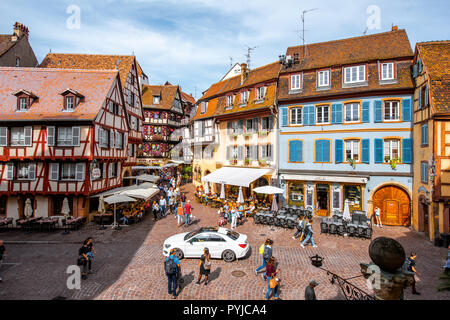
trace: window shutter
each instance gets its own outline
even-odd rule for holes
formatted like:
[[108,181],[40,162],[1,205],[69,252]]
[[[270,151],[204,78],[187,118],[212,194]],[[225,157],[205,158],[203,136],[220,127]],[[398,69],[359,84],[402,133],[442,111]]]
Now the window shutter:
[[85,164],[83,163],[77,163],[76,166],[76,174],[75,172],[76,180],[79,181],[84,181],[84,174]]
[[405,163],[412,163],[412,140],[410,139],[403,139],[402,144],[402,151],[403,157],[402,162]]
[[341,139],[336,139],[335,142],[335,162],[338,163],[342,163],[343,161],[343,140]]
[[297,145],[296,160],[299,162],[303,162],[303,141],[299,141],[301,140],[297,141]]
[[269,161],[272,161],[273,159],[273,147],[272,149],[273,145],[272,144],[268,144],[267,147],[267,154],[268,152],[267,157]]
[[25,138],[25,146],[32,146],[32,134],[33,128],[32,126],[28,126],[24,128]]
[[252,158],[253,160],[257,160],[258,158],[258,147],[259,146],[255,145],[251,147],[253,148],[252,151],[253,149],[252,154]]
[[107,177],[107,165],[108,164],[104,163],[102,165],[102,179],[106,179]]
[[243,146],[239,146],[238,149],[238,158],[239,160],[243,160]]
[[326,162],[330,162],[331,146],[330,140],[324,140],[323,143],[323,161]]
[[309,107],[305,106],[304,108],[303,106],[302,113],[302,118],[303,116],[302,122],[304,126],[310,125],[309,124]]
[[315,107],[313,106],[308,107],[310,108],[309,115],[309,125],[314,125],[315,123]]
[[420,58],[419,57],[418,64],[418,69],[419,75],[422,71],[422,62]]
[[114,164],[110,163],[109,162],[108,169],[108,178],[112,178],[112,165]]
[[321,140],[316,140],[315,143],[315,162],[323,162],[323,147],[322,145],[323,141]]
[[422,108],[421,101],[421,90],[419,87],[418,92],[418,109],[421,109]]
[[253,131],[256,132],[259,130],[259,118],[253,118],[253,122],[252,127]]
[[271,131],[273,130],[273,126],[274,120],[273,116],[269,116],[269,126],[268,130]]
[[36,163],[31,163],[29,164],[28,179],[31,180],[35,180],[36,178]]
[[229,121],[227,123],[227,133],[230,134],[231,134],[232,130],[232,123],[233,122]]
[[380,100],[375,100],[374,113],[374,122],[382,122],[382,101]]
[[113,148],[115,147],[115,136],[114,132],[115,134],[114,130],[110,129],[112,130],[109,130],[110,140],[110,146],[108,147]]
[[54,181],[58,181],[59,179],[59,163],[50,163],[50,180]]
[[362,139],[361,145],[362,144],[361,150],[362,154],[361,158],[361,162],[369,164],[370,162],[370,139]]
[[367,123],[370,122],[370,102],[368,101],[364,101],[362,104],[362,121],[363,123]]
[[231,156],[231,146],[229,146],[227,147],[226,156],[226,160],[230,160]]
[[7,146],[8,144],[8,128],[6,127],[0,127],[0,146]]
[[381,139],[375,139],[375,163],[383,163],[383,140]]
[[54,146],[55,144],[55,127],[53,126],[49,126],[51,127],[47,127],[47,145],[50,146]]
[[405,121],[411,121],[411,100],[409,99],[403,99],[402,104],[402,120]]
[[425,100],[425,106],[428,106],[429,104],[429,100],[428,96],[429,98],[428,90],[428,86],[426,83],[425,88],[425,97],[424,102]]
[[343,104],[336,104],[335,111],[335,123],[338,124],[342,124],[343,122]]
[[72,127],[72,145],[75,146],[80,146],[80,127]]
[[297,158],[297,141],[295,140],[291,140],[289,143],[289,151],[288,149],[289,162],[295,162],[297,161],[296,156]]
[[335,124],[336,122],[336,104],[332,104],[331,107],[331,124]]
[[413,67],[413,72],[412,70],[413,78],[415,78],[417,77],[418,70],[418,68],[417,64],[414,64]]
[[13,180],[14,178],[14,164],[12,163],[8,163],[6,164],[7,172],[7,180]]

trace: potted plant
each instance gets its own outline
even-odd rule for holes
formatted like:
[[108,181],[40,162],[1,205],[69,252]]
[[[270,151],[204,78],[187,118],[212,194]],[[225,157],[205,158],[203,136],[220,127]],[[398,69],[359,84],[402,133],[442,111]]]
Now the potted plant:
[[264,159],[259,159],[258,161],[260,166],[265,166],[267,163],[268,162]]
[[388,155],[384,157],[384,159],[385,163],[389,163],[390,159],[390,155],[389,157]]
[[395,170],[396,170],[396,166],[400,161],[400,159],[398,158],[394,158],[390,160],[390,164],[392,169]]
[[233,139],[237,139],[238,135],[237,133],[235,133],[231,134],[231,135]]
[[246,138],[250,138],[252,135],[252,133],[248,132],[247,132],[242,135]]
[[249,158],[245,158],[244,161],[245,165],[249,165],[250,163],[250,159]]
[[258,136],[264,136],[268,134],[268,131],[266,130],[261,130],[259,131],[258,132]]
[[348,157],[347,162],[349,162],[349,163],[354,170],[356,166],[355,161],[354,159],[350,158],[349,159]]
[[231,159],[230,162],[232,164],[237,164],[237,159]]

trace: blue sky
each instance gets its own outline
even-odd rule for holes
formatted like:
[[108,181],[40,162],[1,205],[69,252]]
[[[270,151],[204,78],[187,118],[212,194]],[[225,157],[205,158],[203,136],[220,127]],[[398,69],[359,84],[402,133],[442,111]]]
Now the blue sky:
[[[278,54],[283,54],[287,47],[301,44],[301,10],[318,9],[306,14],[306,43],[326,41],[362,35],[373,12],[367,13],[368,6],[375,5],[379,8],[380,29],[368,29],[366,34],[390,31],[392,23],[406,30],[413,49],[417,41],[450,40],[450,23],[448,17],[450,2],[446,0],[424,1],[414,0],[404,1],[390,0],[386,1],[290,0],[269,1],[265,0],[215,0],[94,0],[51,0],[29,1],[20,0],[10,1],[2,0],[0,6],[0,33],[10,33],[15,20],[23,23],[30,28],[30,41],[40,63],[48,51],[63,53],[134,54],[148,76],[151,84],[162,84],[167,80],[174,84],[180,84],[185,92],[195,94],[197,98],[213,83],[219,81],[230,67],[230,57],[236,62],[245,62],[246,46],[257,46],[252,55],[252,68],[278,60]],[[80,29],[70,29],[66,25],[70,15],[66,11],[71,4],[80,7]]]

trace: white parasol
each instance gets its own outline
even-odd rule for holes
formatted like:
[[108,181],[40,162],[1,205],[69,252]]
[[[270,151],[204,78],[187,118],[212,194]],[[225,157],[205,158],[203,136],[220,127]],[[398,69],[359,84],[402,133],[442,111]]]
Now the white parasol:
[[351,220],[351,217],[349,207],[349,201],[347,198],[344,203],[344,207],[343,218],[344,220],[349,221]]
[[278,211],[278,207],[276,198],[276,194],[275,196],[274,194],[272,204],[271,211],[277,212]]
[[225,190],[224,185],[222,182],[221,187],[220,197],[218,198],[223,199],[225,198]]
[[105,198],[105,202],[106,202],[109,204],[114,204],[114,219],[113,228],[116,229],[119,227],[116,218],[117,220],[116,213],[116,203],[131,202],[133,202],[137,200],[126,195],[118,194],[115,195]]
[[206,182],[204,190],[205,192],[205,194],[209,194],[209,189],[208,182]]
[[105,208],[104,201],[104,197],[105,196],[101,195],[99,201],[98,212],[103,213],[104,213]]
[[254,192],[262,194],[280,194],[284,192],[284,190],[283,189],[272,186],[265,186],[261,187],[258,187],[253,189]]
[[242,187],[239,187],[239,193],[237,201],[237,203],[244,203],[244,199],[243,194]]
[[31,201],[30,197],[29,199],[28,197],[27,200],[25,202],[24,214],[26,218],[30,218],[32,216],[33,212]]
[[64,216],[68,216],[70,212],[69,203],[68,199],[66,196],[63,201],[61,212]]

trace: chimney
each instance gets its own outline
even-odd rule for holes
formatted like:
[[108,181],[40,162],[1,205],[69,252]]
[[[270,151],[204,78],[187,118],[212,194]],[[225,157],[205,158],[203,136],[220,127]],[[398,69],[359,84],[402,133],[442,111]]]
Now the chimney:
[[247,64],[245,63],[241,63],[241,83],[242,85],[245,81],[248,75],[248,73]]
[[14,26],[14,32],[13,39],[14,37],[21,38],[24,34],[28,39],[29,33],[29,32],[28,28],[24,25],[22,23],[16,22]]
[[398,26],[394,26],[393,24],[391,31],[397,31],[398,30]]

